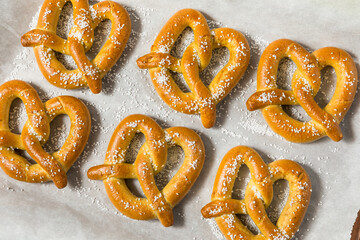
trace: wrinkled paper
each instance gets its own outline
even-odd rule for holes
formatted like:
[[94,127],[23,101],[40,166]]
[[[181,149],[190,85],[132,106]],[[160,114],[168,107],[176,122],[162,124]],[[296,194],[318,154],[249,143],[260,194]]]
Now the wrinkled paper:
[[[309,144],[290,143],[278,136],[268,127],[259,111],[248,112],[245,105],[246,100],[256,89],[256,70],[260,55],[269,42],[282,38],[287,38],[297,41],[311,51],[328,46],[336,46],[349,52],[359,68],[360,47],[359,43],[360,3],[353,1],[249,1],[186,1],[116,1],[124,5],[130,14],[132,25],[132,33],[126,49],[119,61],[103,81],[103,91],[95,96],[88,89],[70,90],[56,88],[44,79],[37,65],[31,48],[22,48],[19,37],[36,25],[37,17],[42,0],[4,1],[0,4],[0,54],[0,83],[13,79],[19,79],[29,82],[39,93],[44,101],[59,95],[73,95],[84,101],[92,115],[92,131],[84,152],[68,172],[68,187],[58,190],[53,183],[32,184],[16,181],[0,170],[0,239],[135,239],[224,239],[213,220],[202,219],[200,209],[210,201],[215,176],[222,158],[228,150],[237,145],[247,145],[257,150],[266,162],[286,158],[300,163],[310,175],[313,189],[309,208],[295,239],[349,239],[353,222],[360,207],[359,175],[360,143],[360,94],[358,93],[352,106],[341,125],[344,136],[343,140],[337,143],[325,138]],[[205,145],[206,155],[204,167],[198,179],[188,194],[174,209],[174,226],[164,228],[158,220],[136,221],[121,215],[111,203],[101,181],[90,181],[85,174],[90,167],[103,163],[109,139],[118,123],[125,117],[135,112],[151,116],[164,128],[172,126],[186,126],[200,133]],[[231,27],[245,34],[251,47],[251,63],[244,76],[226,99],[217,106],[217,125],[209,130],[202,127],[199,116],[191,116],[176,112],[168,107],[159,97],[153,87],[147,70],[138,70],[135,59],[148,53],[155,37],[168,19],[177,11],[184,8],[199,9],[206,17],[211,27]],[[69,121],[65,116],[52,125],[53,145],[61,144],[69,129]],[[324,105],[330,98],[336,81],[331,69],[324,73],[329,75],[319,98]],[[26,117],[18,101],[13,108],[19,112],[13,116],[12,123],[20,132]],[[280,203],[272,208],[279,210],[286,199],[286,184],[280,184],[275,190],[275,197]],[[249,176],[245,168],[239,179],[239,183],[233,193],[242,196]],[[168,174],[173,174],[181,164],[182,151],[174,148],[170,166],[175,168]],[[295,66],[289,62],[282,66],[285,80],[289,82]],[[298,118],[306,119],[303,109],[295,108],[293,112]],[[211,80],[214,69],[210,69],[204,76]],[[224,59],[225,49],[213,54]],[[215,59],[216,72],[224,61]],[[138,184],[134,180],[130,185],[138,189]]]

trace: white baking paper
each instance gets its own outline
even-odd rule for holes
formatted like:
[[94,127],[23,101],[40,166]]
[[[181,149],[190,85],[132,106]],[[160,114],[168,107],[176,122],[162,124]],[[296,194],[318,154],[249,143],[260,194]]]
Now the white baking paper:
[[[118,63],[103,81],[104,90],[95,96],[88,89],[66,90],[57,88],[45,80],[37,66],[32,48],[23,48],[20,43],[20,37],[36,25],[36,17],[43,0],[12,1],[2,0],[0,6],[0,83],[13,79],[20,79],[31,83],[39,92],[44,101],[59,95],[70,95],[78,97],[86,103],[92,115],[92,132],[84,152],[68,173],[68,187],[58,190],[53,183],[37,184],[23,183],[10,178],[0,169],[0,239],[117,239],[193,239],[223,239],[214,221],[202,219],[200,209],[210,201],[213,183],[221,159],[230,148],[239,145],[246,145],[254,148],[268,162],[283,158],[291,159],[301,164],[311,177],[313,189],[310,205],[295,239],[350,239],[350,234],[357,212],[360,208],[359,173],[360,165],[360,94],[356,95],[354,103],[341,125],[344,136],[341,142],[334,142],[327,138],[308,144],[297,144],[288,142],[275,134],[268,127],[259,111],[248,112],[245,105],[247,99],[256,89],[256,68],[261,53],[268,43],[281,38],[287,38],[297,41],[311,51],[328,46],[339,47],[349,52],[358,66],[360,53],[360,2],[351,0],[337,1],[295,1],[260,1],[246,0],[240,1],[190,0],[176,1],[161,0],[153,1],[116,1],[125,6],[131,16],[132,32],[127,48]],[[89,180],[86,175],[88,169],[103,162],[109,140],[117,124],[125,117],[135,112],[151,116],[164,128],[172,126],[186,126],[200,133],[206,148],[206,160],[202,171],[196,183],[182,202],[174,208],[174,226],[167,228],[163,227],[158,220],[144,221],[135,221],[119,214],[108,198],[102,182]],[[170,109],[159,97],[153,87],[147,70],[138,70],[135,59],[148,53],[155,37],[168,19],[177,11],[184,8],[193,8],[201,11],[209,21],[211,27],[231,27],[245,34],[251,47],[251,62],[247,72],[230,94],[217,108],[217,122],[214,128],[206,129],[202,126],[199,117],[182,114]],[[67,118],[63,117],[51,126],[56,127],[54,145],[59,144],[66,135],[69,124]],[[330,98],[334,88],[335,79],[331,71],[326,71],[329,76],[319,100],[323,104]],[[19,132],[26,116],[21,110],[21,104],[16,105],[12,123]],[[289,81],[294,66],[289,62],[283,66],[283,77]],[[281,203],[286,196],[286,188],[277,188],[275,195]],[[306,119],[302,110],[295,107],[294,115]],[[236,194],[242,195],[246,183],[242,183],[243,190],[235,189]],[[181,151],[174,149],[173,153],[181,157]],[[245,169],[242,179],[249,178]],[[222,60],[215,60],[215,65],[221,65]],[[174,168],[180,166],[175,158]],[[219,51],[218,56],[227,51]]]

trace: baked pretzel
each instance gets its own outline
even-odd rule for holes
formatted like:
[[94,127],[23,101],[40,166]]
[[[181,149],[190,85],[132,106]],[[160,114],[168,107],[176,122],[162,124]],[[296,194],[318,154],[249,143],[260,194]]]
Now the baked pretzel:
[[[291,239],[297,231],[301,223],[309,204],[311,193],[311,185],[310,178],[302,167],[293,161],[287,160],[278,160],[267,165],[263,161],[259,155],[251,148],[244,146],[237,146],[230,150],[224,157],[220,165],[216,176],[211,199],[212,201],[200,210],[205,218],[215,218],[220,229],[226,238],[230,240],[245,239],[269,239],[273,240],[280,239]],[[289,196],[285,206],[275,226],[266,214],[266,209],[271,203],[273,196],[273,183],[280,179],[284,179],[288,181],[289,185]],[[250,171],[251,179],[246,188],[244,201],[231,198],[235,181],[238,172],[242,164],[246,164]],[[246,228],[235,214],[248,214],[259,229],[261,233],[259,235],[255,235]]]
[[[160,126],[153,120],[149,117],[142,115],[130,115],[120,122],[110,140],[105,160],[105,164],[93,167],[88,170],[88,178],[95,180],[103,180],[106,190],[111,201],[120,212],[129,217],[134,219],[143,220],[158,218],[163,225],[167,227],[173,225],[173,214],[172,209],[187,193],[197,178],[202,168],[205,156],[205,152],[202,140],[195,132],[187,128],[181,127],[173,127],[162,130]],[[167,155],[167,148],[174,144],[179,146],[184,150],[185,156],[183,164],[178,171],[165,187],[160,191],[156,185],[154,176],[160,172],[166,163]],[[141,132],[145,135],[146,141],[140,149],[134,164],[126,163],[125,154],[129,146],[131,141],[137,132]],[[146,198],[140,198],[135,196],[128,188],[124,179],[138,179]]]
[[[58,188],[64,188],[67,184],[67,178],[66,173],[84,149],[90,132],[91,121],[89,112],[85,105],[78,99],[70,96],[61,96],[53,98],[43,104],[34,88],[30,85],[22,81],[16,80],[5,82],[0,88],[0,166],[6,174],[15,179],[22,181],[35,183],[48,181],[52,180]],[[62,147],[56,152],[49,154],[42,147],[49,138],[50,130],[50,123],[54,118],[61,114],[65,114],[69,116],[71,122],[70,133]],[[28,119],[23,128],[21,135],[10,132],[8,123],[10,107],[12,102],[15,98],[20,98],[23,102],[25,106]],[[25,150],[38,164],[32,164],[24,158],[16,153],[15,149]]]
[[[216,116],[216,104],[220,102],[232,89],[238,82],[245,72],[249,62],[250,56],[249,46],[245,38],[241,33],[229,28],[218,28],[210,31],[205,18],[200,12],[192,9],[184,9],[179,11],[169,19],[156,38],[154,43],[151,48],[151,52],[137,60],[138,66],[143,69],[149,69],[150,76],[157,92],[163,100],[173,109],[188,114],[200,114],[202,123],[206,128],[210,128],[215,124]],[[206,68],[210,62],[213,50],[222,47],[227,47],[230,53],[230,58],[228,62],[219,72],[207,88],[200,79],[199,72]],[[186,49],[181,59],[172,56],[170,52],[179,36],[186,27],[190,27],[194,32],[194,41]],[[191,91],[188,93],[183,92],[175,82],[172,77],[170,70],[183,74],[185,80]]]
[[[261,57],[258,68],[257,79],[257,92],[250,97],[247,102],[247,108],[251,111],[258,109],[262,109],[262,114],[269,125],[274,131],[289,141],[296,142],[311,142],[327,135],[334,141],[340,141],[343,136],[339,124],[342,120],[353,102],[357,87],[357,70],[354,62],[349,54],[343,50],[333,47],[327,47],[319,49],[311,54],[300,45],[292,40],[282,39],[273,42],[266,48]],[[319,90],[321,82],[321,77],[320,72],[325,66],[330,66],[334,68],[337,76],[337,82],[335,91],[331,100],[324,108],[319,107],[313,98]],[[286,90],[278,89],[276,84],[277,74],[279,63],[285,56],[294,61],[297,67],[292,79],[292,90]],[[306,113],[313,119],[307,122],[301,122],[296,120],[285,113],[280,105],[300,105],[303,107]]]
[[[88,0],[45,0],[40,13],[37,27],[22,36],[21,41],[22,45],[26,47],[34,47],[35,56],[41,71],[48,81],[54,85],[61,88],[72,89],[88,86],[93,93],[100,93],[102,86],[102,79],[117,61],[121,55],[129,38],[131,29],[131,23],[130,18],[127,12],[123,7],[116,3],[111,1],[106,1],[100,2],[89,8]],[[98,24],[107,19],[111,20],[112,26],[109,37],[95,58],[90,61],[85,54],[92,46],[94,39],[94,30]],[[73,17],[74,23],[66,40],[58,36],[56,33],[59,16],[63,6],[69,1],[71,1],[74,11]],[[75,70],[67,70],[63,64],[58,61],[55,55],[55,51],[72,56],[78,68]]]

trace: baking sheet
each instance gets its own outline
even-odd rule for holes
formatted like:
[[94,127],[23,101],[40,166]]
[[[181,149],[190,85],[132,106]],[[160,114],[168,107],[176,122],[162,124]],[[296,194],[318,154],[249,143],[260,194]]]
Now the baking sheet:
[[[340,142],[336,143],[327,138],[308,144],[289,143],[276,135],[268,128],[260,112],[247,112],[245,105],[246,99],[256,90],[256,69],[259,56],[268,43],[280,38],[293,39],[312,51],[325,46],[335,46],[350,52],[358,67],[360,48],[359,42],[360,2],[350,0],[340,1],[216,1],[212,0],[190,1],[117,1],[126,7],[131,17],[132,32],[127,48],[118,63],[104,80],[102,93],[94,96],[88,89],[72,90],[58,89],[46,81],[37,67],[32,49],[21,47],[20,36],[36,25],[36,17],[43,0],[16,1],[2,0],[0,6],[0,38],[2,46],[0,50],[0,84],[13,78],[30,82],[39,92],[44,101],[58,95],[73,95],[84,101],[92,114],[92,132],[84,152],[68,173],[68,186],[60,191],[52,183],[40,184],[31,184],[19,182],[8,177],[4,172],[0,170],[0,239],[197,239],[224,239],[213,221],[201,218],[200,209],[209,202],[215,175],[221,159],[230,148],[239,145],[251,146],[268,162],[283,158],[294,160],[301,164],[311,177],[313,189],[310,205],[304,220],[294,239],[349,239],[353,222],[360,207],[359,175],[360,112],[359,93],[341,126],[345,138]],[[201,175],[184,200],[174,208],[174,226],[165,229],[158,221],[135,221],[121,215],[110,202],[101,181],[91,181],[85,176],[88,169],[103,162],[109,139],[118,123],[125,117],[135,112],[152,116],[163,128],[171,126],[185,126],[195,130],[201,135],[206,147],[206,159]],[[212,27],[231,27],[245,34],[251,47],[251,63],[246,73],[237,86],[218,107],[216,128],[204,129],[198,116],[191,116],[173,111],[159,97],[153,88],[147,71],[137,69],[136,58],[149,53],[151,44],[165,22],[177,11],[184,8],[199,9],[206,17]],[[61,140],[51,144],[60,144],[68,128],[67,118],[59,118],[54,135]],[[318,98],[325,103],[332,93],[335,80],[330,69],[325,92]],[[26,117],[18,104],[14,118],[21,116],[22,120],[12,122],[19,131]],[[279,187],[275,194],[280,202],[286,197],[286,187]],[[296,108],[292,113],[297,117],[306,119],[301,109]],[[285,63],[284,70],[293,71],[293,64]],[[173,154],[181,157],[181,151],[174,149]],[[215,60],[215,65],[222,65],[222,60]],[[249,179],[244,169],[242,179]],[[179,165],[173,157],[175,170]],[[284,78],[288,80],[289,74],[284,71]],[[241,196],[242,190],[236,190]]]

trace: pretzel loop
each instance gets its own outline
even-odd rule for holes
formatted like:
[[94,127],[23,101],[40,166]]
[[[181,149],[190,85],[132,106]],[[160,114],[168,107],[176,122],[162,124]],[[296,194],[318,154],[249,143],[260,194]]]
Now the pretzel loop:
[[[173,217],[172,208],[184,197],[195,181],[202,167],[204,159],[204,148],[200,137],[195,133],[187,128],[177,127],[169,128],[164,131],[157,125],[155,121],[148,117],[143,115],[131,115],[126,118],[119,124],[111,138],[104,164],[90,168],[88,172],[88,178],[96,180],[103,180],[110,199],[118,210],[127,216],[131,218],[142,220],[158,218],[164,226],[171,226],[173,223]],[[168,146],[172,146],[174,144],[178,145],[184,150],[185,156],[184,162],[176,174],[162,190],[159,190],[155,182],[155,176],[164,166],[166,159]],[[134,128],[137,128],[144,133],[146,140],[139,151],[134,164],[126,163],[125,154],[131,141],[135,134]],[[135,196],[128,188],[125,182],[129,178],[137,178],[146,197],[142,198]]]
[[[0,94],[2,97],[0,101],[0,106],[4,109],[1,113],[0,118],[0,166],[9,176],[21,181],[32,182],[43,182],[52,180],[58,188],[64,188],[67,184],[67,180],[66,173],[70,167],[80,155],[86,144],[90,131],[90,115],[85,105],[79,100],[73,97],[67,96],[62,96],[51,99],[44,105],[35,90],[29,84],[16,80],[4,83],[0,88]],[[62,147],[56,152],[49,154],[42,147],[49,138],[50,123],[54,118],[61,114],[67,114],[70,118],[71,123],[69,136],[66,139]],[[8,124],[10,106],[13,99],[18,97],[23,100],[27,112],[29,117],[20,135],[11,133]],[[14,149],[26,150],[29,155],[38,163],[33,165],[24,158],[16,153]]]
[[208,218],[220,216],[226,214],[246,214],[247,212],[245,208],[245,200],[239,200],[231,199],[233,189],[238,172],[242,164],[245,164],[250,170],[251,177],[254,181],[255,188],[258,189],[259,193],[262,197],[264,203],[267,208],[270,204],[273,196],[273,190],[269,172],[267,171],[267,167],[258,154],[253,150],[249,148],[239,146],[229,151],[224,157],[224,161],[221,162],[216,178],[218,182],[214,188],[212,195],[212,199],[218,199],[205,206],[202,210],[203,215]]
[[271,175],[271,182],[272,184],[281,179],[287,180],[289,184],[289,196],[281,214],[278,219],[276,225],[272,223],[267,214],[262,200],[254,187],[254,180],[251,179],[245,193],[245,200],[248,213],[265,237],[269,239],[283,238],[284,239],[291,239],[297,231],[305,214],[307,208],[310,201],[311,189],[311,185],[309,177],[301,166],[294,162],[289,160],[277,160],[277,161],[270,163],[268,167]]
[[126,152],[130,144],[136,133],[142,132],[145,135],[148,151],[152,160],[152,164],[155,171],[159,173],[165,164],[167,156],[167,146],[165,143],[165,136],[163,131],[160,127],[155,121],[150,118],[144,118],[140,115],[131,115],[123,120],[118,126],[115,130],[114,134],[110,140],[114,144],[109,145],[106,156],[106,162],[109,167],[115,164],[124,164],[126,160],[125,157]]
[[[211,127],[215,124],[216,112],[216,104],[224,98],[238,82],[244,73],[249,62],[249,49],[248,44],[244,36],[240,33],[234,30],[227,28],[220,28],[210,31],[204,17],[198,11],[190,9],[185,9],[176,13],[166,24],[160,32],[153,45],[150,53],[138,59],[137,63],[139,67],[148,69],[155,88],[162,99],[172,108],[178,111],[188,114],[200,114],[203,125],[207,128]],[[230,54],[230,60],[216,76],[207,88],[198,75],[210,62],[213,50],[220,47],[228,47]],[[194,30],[194,41],[186,49],[181,59],[172,56],[170,52],[176,40],[180,34],[188,25]],[[169,70],[182,73],[187,84],[192,92],[183,92],[175,82]]]
[[[26,47],[34,47],[35,54],[39,67],[46,78],[57,87],[73,89],[88,85],[90,89],[93,93],[100,93],[102,86],[101,80],[116,62],[121,55],[125,47],[130,34],[131,25],[129,16],[125,9],[115,2],[109,1],[100,2],[90,7],[87,0],[80,0],[76,1],[72,0],[46,0],[44,3],[40,13],[37,28],[28,32],[22,36],[21,41],[22,45]],[[109,37],[102,48],[94,59],[90,61],[85,54],[92,46],[94,39],[94,30],[100,22],[107,19],[111,20],[112,26]],[[57,24],[62,8],[69,1],[73,4],[74,24],[69,33],[68,39],[66,40],[56,35]],[[72,56],[78,68],[75,70],[68,70],[57,59],[54,51]]]
[[[261,57],[258,69],[258,82],[257,87],[258,91],[251,96],[247,102],[247,107],[250,111],[261,109],[266,120],[273,130],[288,140],[296,142],[310,142],[316,140],[325,135],[329,136],[332,140],[337,141],[342,140],[342,135],[339,124],[348,110],[353,100],[356,91],[357,79],[357,74],[356,67],[350,55],[344,51],[340,49],[332,47],[322,48],[316,51],[312,54],[308,53],[302,46],[291,40],[282,39],[273,42],[267,47]],[[335,92],[331,100],[325,108],[319,107],[314,98],[319,90],[321,82],[320,71],[327,66],[332,66],[335,70],[337,77],[337,82]],[[279,62],[283,57],[288,57],[295,62],[297,68],[292,79],[292,91],[278,89],[276,83],[276,79]],[[301,105],[309,116],[313,119],[308,122],[301,122],[294,119],[287,115],[279,105]]]
[[212,43],[212,39],[210,30],[208,27],[206,20],[202,14],[198,11],[190,9],[184,9],[179,11],[173,16],[169,20],[164,26],[160,32],[151,48],[151,53],[166,53],[170,55],[170,52],[174,45],[176,41],[185,28],[189,27],[193,30],[194,34],[194,49],[199,57],[199,61],[198,63],[201,69],[204,69],[210,62],[212,55],[211,47]]
[[[260,157],[253,149],[243,146],[239,146],[232,149],[226,154],[221,163],[215,179],[214,187],[210,203],[203,207],[201,211],[205,218],[210,218],[215,217],[217,224],[227,239],[291,239],[298,229],[304,216],[310,200],[311,190],[311,184],[310,179],[303,168],[293,161],[287,160],[279,160],[271,163],[267,166]],[[286,179],[289,183],[289,197],[285,206],[275,226],[269,219],[265,210],[271,203],[273,195],[273,183],[280,179]],[[245,164],[250,168],[251,178],[246,188],[245,196],[245,200],[237,200],[231,198],[235,180],[241,164]],[[261,234],[255,235],[247,229],[235,214],[248,214],[260,230]]]
[[0,137],[0,141],[4,147],[8,147],[12,146],[24,150],[23,145],[18,134],[11,133],[9,127],[9,115],[11,103],[17,98],[20,98],[24,104],[28,118],[29,123],[37,134],[46,141],[49,136],[50,130],[48,118],[46,116],[46,112],[43,104],[34,88],[33,88],[28,84],[24,82],[16,80],[12,80],[4,83],[0,88],[0,109],[3,109],[0,112],[0,133],[2,137]]

